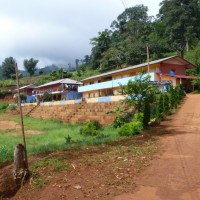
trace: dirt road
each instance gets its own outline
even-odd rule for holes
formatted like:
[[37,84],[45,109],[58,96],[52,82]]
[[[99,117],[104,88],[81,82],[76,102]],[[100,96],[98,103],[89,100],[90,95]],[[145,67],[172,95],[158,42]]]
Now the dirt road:
[[200,95],[188,95],[185,102],[177,114],[173,116],[171,120],[170,119],[162,123],[160,129],[167,130],[168,134],[161,139],[164,151],[165,152],[156,158],[150,168],[136,178],[137,189],[131,193],[118,196],[113,199],[116,200],[200,200]]

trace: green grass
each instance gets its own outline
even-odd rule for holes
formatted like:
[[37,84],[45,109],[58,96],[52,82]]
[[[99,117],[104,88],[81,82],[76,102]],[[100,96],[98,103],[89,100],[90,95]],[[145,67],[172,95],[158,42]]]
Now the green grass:
[[[79,132],[82,125],[78,124],[73,125],[69,124],[65,124],[59,121],[53,120],[48,120],[36,119],[29,117],[24,117],[25,133],[29,130],[41,131],[41,134],[30,135],[26,134],[27,147],[28,155],[32,155],[34,154],[51,152],[52,151],[65,149],[70,148],[78,148],[82,146],[89,145],[107,143],[116,140],[118,137],[117,130],[110,126],[105,126],[103,130],[101,130],[101,135],[97,137],[91,136],[85,136],[80,134]],[[22,142],[22,138],[19,130],[13,130],[18,133],[15,135],[11,134],[12,130],[0,130],[0,165],[5,162],[13,160],[13,153],[15,145]],[[71,141],[69,142],[64,138],[69,136],[71,137]],[[12,121],[20,122],[19,118],[13,118]]]

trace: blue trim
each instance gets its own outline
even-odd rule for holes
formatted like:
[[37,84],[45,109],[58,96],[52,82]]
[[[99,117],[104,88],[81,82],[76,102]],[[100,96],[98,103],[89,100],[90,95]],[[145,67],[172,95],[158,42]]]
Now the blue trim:
[[111,102],[111,96],[106,96],[108,97],[98,97],[98,102]]
[[54,102],[49,102],[49,105],[52,106],[54,105]]
[[66,101],[60,101],[60,105],[66,105]]
[[82,103],[82,99],[76,99],[78,100],[74,100],[74,104],[81,104]]
[[[131,76],[133,77],[128,77],[120,79],[117,79],[109,81],[98,83],[93,84],[89,85],[82,86],[78,87],[78,92],[85,92],[95,90],[107,89],[111,88],[118,87],[121,85],[127,85],[130,80],[134,81],[138,76]],[[150,75],[151,76],[150,80],[153,81],[154,81],[154,72],[151,72]],[[149,75],[147,74],[145,74],[144,77]]]

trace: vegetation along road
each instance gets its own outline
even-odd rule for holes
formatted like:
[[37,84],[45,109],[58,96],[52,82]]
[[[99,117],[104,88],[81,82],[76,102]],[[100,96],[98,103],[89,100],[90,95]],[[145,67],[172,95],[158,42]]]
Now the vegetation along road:
[[161,139],[164,151],[158,158],[154,160],[150,168],[149,168],[136,179],[137,189],[131,193],[122,195],[116,197],[115,200],[141,200],[145,199],[152,200],[200,200],[200,169],[199,171],[200,163],[200,115],[200,95],[188,95],[185,102],[177,114],[162,123],[158,131],[166,130],[168,134],[163,138]]

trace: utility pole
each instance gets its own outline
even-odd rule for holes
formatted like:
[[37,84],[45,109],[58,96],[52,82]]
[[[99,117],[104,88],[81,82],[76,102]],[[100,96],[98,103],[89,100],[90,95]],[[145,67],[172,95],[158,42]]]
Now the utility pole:
[[148,42],[147,45],[147,56],[148,70],[148,75],[150,75],[150,69],[149,56],[149,51]]
[[18,69],[17,63],[15,63],[16,79],[17,88],[18,96],[18,104],[20,111],[21,122],[22,132],[23,143],[24,147],[25,165],[28,170],[28,160],[27,156],[26,141],[24,129],[23,115],[22,112],[21,101],[20,97],[19,84]]

